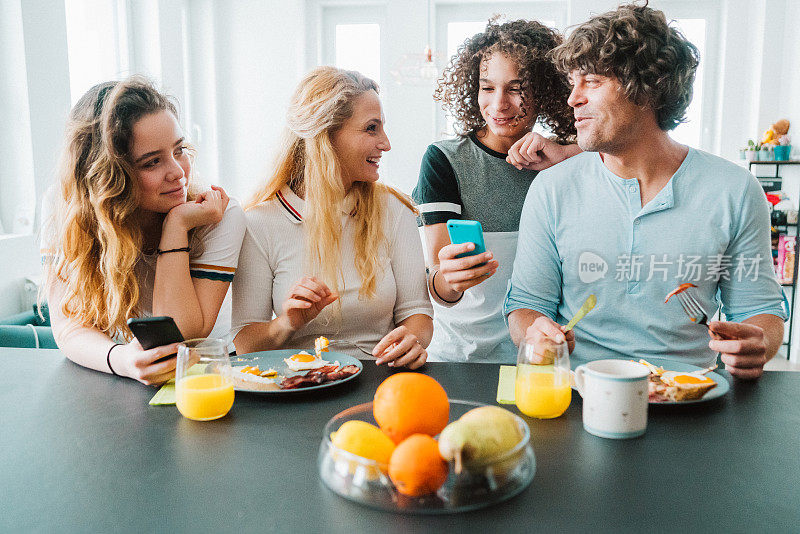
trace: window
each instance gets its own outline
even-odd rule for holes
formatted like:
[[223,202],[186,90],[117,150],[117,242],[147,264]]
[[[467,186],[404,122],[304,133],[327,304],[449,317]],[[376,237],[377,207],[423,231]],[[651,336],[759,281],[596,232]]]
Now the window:
[[321,11],[322,38],[319,44],[320,53],[315,64],[333,65],[340,68],[358,71],[374,80],[380,84],[385,67],[382,63],[382,26],[384,22],[384,10],[378,6],[324,6]]
[[0,130],[0,156],[4,164],[0,167],[0,233],[29,234],[33,232],[33,215],[35,208],[35,191],[30,119],[28,111],[29,102],[21,5],[17,2],[0,3],[0,65],[3,75],[0,79],[0,115],[3,119],[3,126]]
[[[452,22],[447,22],[447,59],[453,56],[466,39],[484,31],[487,25],[488,19],[474,21]],[[552,28],[556,28],[556,22],[553,20],[547,20],[537,19],[543,24]]]
[[485,20],[471,21],[449,22],[447,25],[447,60],[453,56],[466,39],[478,33],[483,32],[487,23],[486,19]]
[[380,26],[376,24],[336,24],[335,29],[335,67],[357,71],[376,81],[380,86]]
[[702,142],[704,78],[706,49],[706,21],[702,19],[679,19],[674,22],[674,26],[678,28],[688,40],[697,47],[701,60],[697,70],[693,88],[693,99],[687,110],[686,116],[687,122],[679,125],[672,131],[671,136],[678,142],[694,147],[700,147]]
[[122,60],[128,53],[121,54],[118,21],[124,22],[125,17],[117,17],[118,8],[124,8],[125,2],[110,2],[106,0],[66,0],[65,6],[71,102],[72,106],[89,88],[98,83],[119,78],[123,70],[127,70],[127,64],[123,65]]
[[719,37],[720,33],[721,9],[719,1],[698,2],[691,0],[652,0],[649,6],[663,11],[668,21],[682,32],[684,36],[698,48],[700,59],[693,88],[693,98],[686,115],[688,120],[671,131],[670,135],[679,142],[715,153],[714,147],[721,133],[715,126],[718,112],[712,99],[718,94],[719,76],[714,76],[714,70],[722,60]]

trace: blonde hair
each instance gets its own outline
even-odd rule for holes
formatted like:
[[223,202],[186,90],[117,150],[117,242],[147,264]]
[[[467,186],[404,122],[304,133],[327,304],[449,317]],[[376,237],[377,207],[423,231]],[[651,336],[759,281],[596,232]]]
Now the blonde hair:
[[[369,91],[378,92],[378,86],[374,81],[357,72],[328,67],[317,67],[304,77],[293,94],[287,114],[287,123],[279,148],[272,176],[247,204],[246,210],[271,199],[287,184],[296,192],[304,196],[305,204],[304,224],[306,259],[310,271],[321,278],[332,290],[338,292],[342,274],[341,241],[342,232],[341,213],[345,195],[341,166],[331,142],[331,136],[353,115],[356,98]],[[406,195],[384,184],[358,181],[352,184],[349,194],[354,196],[354,208],[351,213],[355,226],[355,267],[361,278],[360,299],[374,297],[378,278],[382,268],[378,260],[380,250],[388,245],[383,226],[387,193],[393,195],[416,214],[412,200]]]
[[[136,263],[142,258],[143,235],[135,216],[139,205],[139,192],[129,154],[134,124],[144,116],[161,111],[168,111],[177,117],[177,109],[168,97],[162,94],[145,78],[135,76],[123,81],[98,84],[83,95],[70,112],[66,129],[66,143],[62,153],[59,169],[59,190],[51,220],[44,222],[51,230],[51,256],[45,270],[47,288],[57,281],[62,283],[64,290],[60,304],[62,313],[79,324],[97,329],[112,336],[120,335],[130,340],[131,334],[126,324],[127,319],[140,314],[140,288],[135,272]],[[190,185],[190,198],[197,194]]]

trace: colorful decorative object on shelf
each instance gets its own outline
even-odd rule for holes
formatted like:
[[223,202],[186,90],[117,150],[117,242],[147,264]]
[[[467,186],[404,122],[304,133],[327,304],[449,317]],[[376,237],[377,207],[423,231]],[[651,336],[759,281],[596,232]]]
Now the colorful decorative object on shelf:
[[777,161],[787,161],[790,159],[791,151],[791,139],[788,133],[783,135],[778,138],[778,144],[774,148],[774,159]]
[[776,269],[776,274],[780,283],[785,284],[791,284],[793,280],[796,238],[793,236],[779,235],[778,255]]
[[765,145],[767,144],[774,145],[779,144],[779,137],[787,135],[790,127],[790,122],[786,119],[781,119],[772,125],[763,135],[761,143]]
[[766,148],[768,152],[759,154],[756,160],[761,161],[788,161],[791,153],[791,141],[788,133],[790,126],[789,120],[785,119],[781,119],[773,124],[764,134],[761,141],[762,149]]

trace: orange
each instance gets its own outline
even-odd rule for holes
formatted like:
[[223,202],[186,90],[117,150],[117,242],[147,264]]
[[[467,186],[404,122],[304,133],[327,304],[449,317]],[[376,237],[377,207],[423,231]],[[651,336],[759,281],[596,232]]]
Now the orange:
[[331,441],[336,447],[361,457],[373,460],[386,466],[396,445],[378,428],[364,421],[351,420],[346,422],[335,432],[331,436]]
[[395,485],[399,493],[412,497],[416,497],[435,492],[444,484],[448,475],[448,464],[440,455],[437,441],[428,435],[422,434],[414,434],[406,439],[396,446],[391,456],[389,464],[389,477]]
[[395,374],[383,381],[376,391],[373,402],[373,415],[381,430],[397,444],[411,435],[418,433],[434,436],[441,432],[449,422],[449,403],[446,392],[436,380],[424,374],[406,372]]

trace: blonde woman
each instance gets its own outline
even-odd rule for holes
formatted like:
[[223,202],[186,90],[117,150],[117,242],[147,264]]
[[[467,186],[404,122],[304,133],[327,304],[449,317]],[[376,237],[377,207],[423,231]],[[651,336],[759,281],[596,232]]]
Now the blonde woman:
[[301,349],[314,348],[314,339],[322,334],[339,342],[339,350],[392,366],[416,368],[425,362],[432,333],[432,308],[427,294],[424,261],[415,221],[415,210],[408,196],[377,182],[380,156],[390,149],[376,83],[356,72],[321,66],[307,74],[295,91],[287,115],[287,125],[273,175],[249,203],[246,212],[248,230],[241,250],[241,268],[233,287],[233,319],[236,349],[241,353],[285,347]]
[[[244,214],[237,202],[231,201],[220,187],[201,192],[192,179],[192,157],[179,124],[175,105],[143,78],[134,77],[125,81],[103,83],[92,88],[78,101],[69,116],[58,190],[53,192],[43,237],[47,294],[56,343],[69,359],[86,367],[135,379],[146,384],[159,384],[174,376],[175,357],[159,360],[176,352],[175,344],[144,351],[125,325],[128,318],[149,315],[172,316],[185,338],[207,336],[212,332],[235,269],[245,229]],[[226,334],[228,327],[220,324],[215,332]]]

